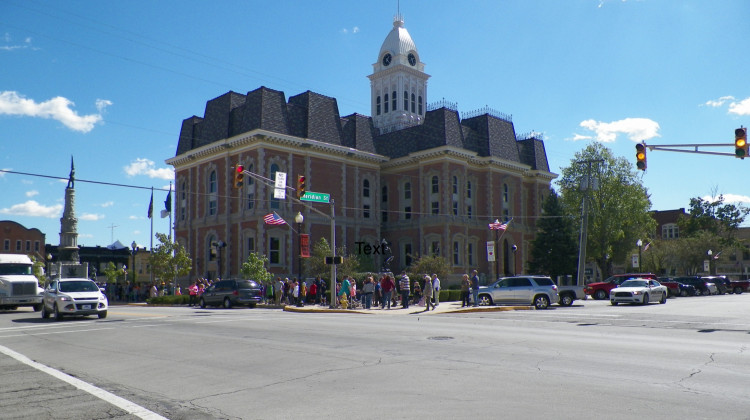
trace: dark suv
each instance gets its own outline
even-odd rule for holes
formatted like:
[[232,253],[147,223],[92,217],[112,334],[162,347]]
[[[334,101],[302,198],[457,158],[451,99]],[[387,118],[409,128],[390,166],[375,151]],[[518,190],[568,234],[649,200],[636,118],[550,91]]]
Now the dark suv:
[[262,292],[258,283],[253,280],[221,280],[206,288],[201,296],[199,301],[201,309],[207,306],[222,306],[228,309],[235,305],[246,305],[253,308],[261,301],[262,296]]

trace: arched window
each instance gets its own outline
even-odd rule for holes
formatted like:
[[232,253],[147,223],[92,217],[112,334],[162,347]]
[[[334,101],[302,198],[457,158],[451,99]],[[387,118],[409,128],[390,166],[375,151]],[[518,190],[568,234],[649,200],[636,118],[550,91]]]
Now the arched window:
[[[247,209],[253,209],[255,202],[255,192],[254,177],[245,177],[246,181],[247,188],[246,186],[247,192]],[[253,172],[253,164],[249,165],[247,171]]]
[[394,90],[392,93],[392,110],[395,111],[397,110],[397,92]]
[[180,188],[180,211],[179,216],[181,221],[184,221],[186,219],[187,197],[187,189],[186,182],[182,181]]
[[209,174],[208,179],[207,192],[208,190],[208,215],[216,215],[217,213],[218,200],[217,179],[216,171],[212,170]]
[[389,97],[387,93],[384,96],[384,113],[388,113],[389,111]]
[[363,181],[363,185],[362,196],[365,197],[370,197],[370,183],[368,179],[366,179]]
[[410,182],[406,182],[404,185],[404,199],[411,199],[411,186]]
[[421,115],[423,114],[423,107],[422,96],[419,96],[418,99],[418,114]]
[[434,193],[439,193],[439,180],[438,176],[433,176],[431,180],[431,192]]
[[414,113],[415,113],[415,94],[412,93],[411,96],[411,112]]
[[406,91],[404,91],[403,102],[403,109],[406,111],[408,111],[409,107],[409,99],[408,92]]
[[377,96],[376,101],[376,115],[380,115],[381,113],[381,97],[379,96]]
[[458,194],[458,178],[457,176],[453,176],[452,179],[452,193],[454,194]]
[[383,202],[387,202],[388,200],[388,190],[387,186],[383,186],[381,190],[381,201]]

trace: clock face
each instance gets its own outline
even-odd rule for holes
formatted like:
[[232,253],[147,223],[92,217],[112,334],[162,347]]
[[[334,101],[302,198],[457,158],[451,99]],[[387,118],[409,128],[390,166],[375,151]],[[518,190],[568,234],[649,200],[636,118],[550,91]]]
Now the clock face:
[[382,62],[384,66],[388,66],[391,63],[392,57],[390,53],[388,53],[383,56]]
[[416,62],[416,57],[414,56],[415,55],[410,53],[408,56],[408,60],[410,64],[410,65],[415,66]]

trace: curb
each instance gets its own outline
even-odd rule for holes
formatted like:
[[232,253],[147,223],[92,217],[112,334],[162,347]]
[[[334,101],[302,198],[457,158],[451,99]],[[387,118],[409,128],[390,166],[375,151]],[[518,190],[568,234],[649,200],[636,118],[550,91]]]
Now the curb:
[[[433,314],[468,313],[481,312],[498,312],[505,311],[528,310],[534,309],[534,306],[493,306],[489,307],[482,307],[460,308],[443,310],[439,312],[431,312]],[[371,315],[375,315],[379,312],[344,309],[314,308],[299,307],[288,305],[283,307],[283,310],[288,312],[305,313],[353,313]],[[421,310],[416,312],[409,312],[405,315],[422,314],[431,314],[429,312]],[[399,313],[392,313],[393,315],[397,315]]]

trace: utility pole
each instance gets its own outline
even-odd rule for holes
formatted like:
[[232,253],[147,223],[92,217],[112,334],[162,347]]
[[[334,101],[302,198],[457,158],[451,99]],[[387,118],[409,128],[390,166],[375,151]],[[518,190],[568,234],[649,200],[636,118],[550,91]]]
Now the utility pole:
[[[587,160],[575,162],[579,164],[587,164],[588,168],[584,179],[581,186],[584,192],[582,203],[582,217],[579,242],[579,251],[577,277],[576,285],[581,286],[584,284],[585,277],[584,276],[585,271],[586,251],[587,238],[588,216],[589,207],[588,203],[589,199],[589,192],[592,188],[592,163],[602,163],[603,159],[597,159],[595,160]],[[593,189],[598,189],[598,184]]]

